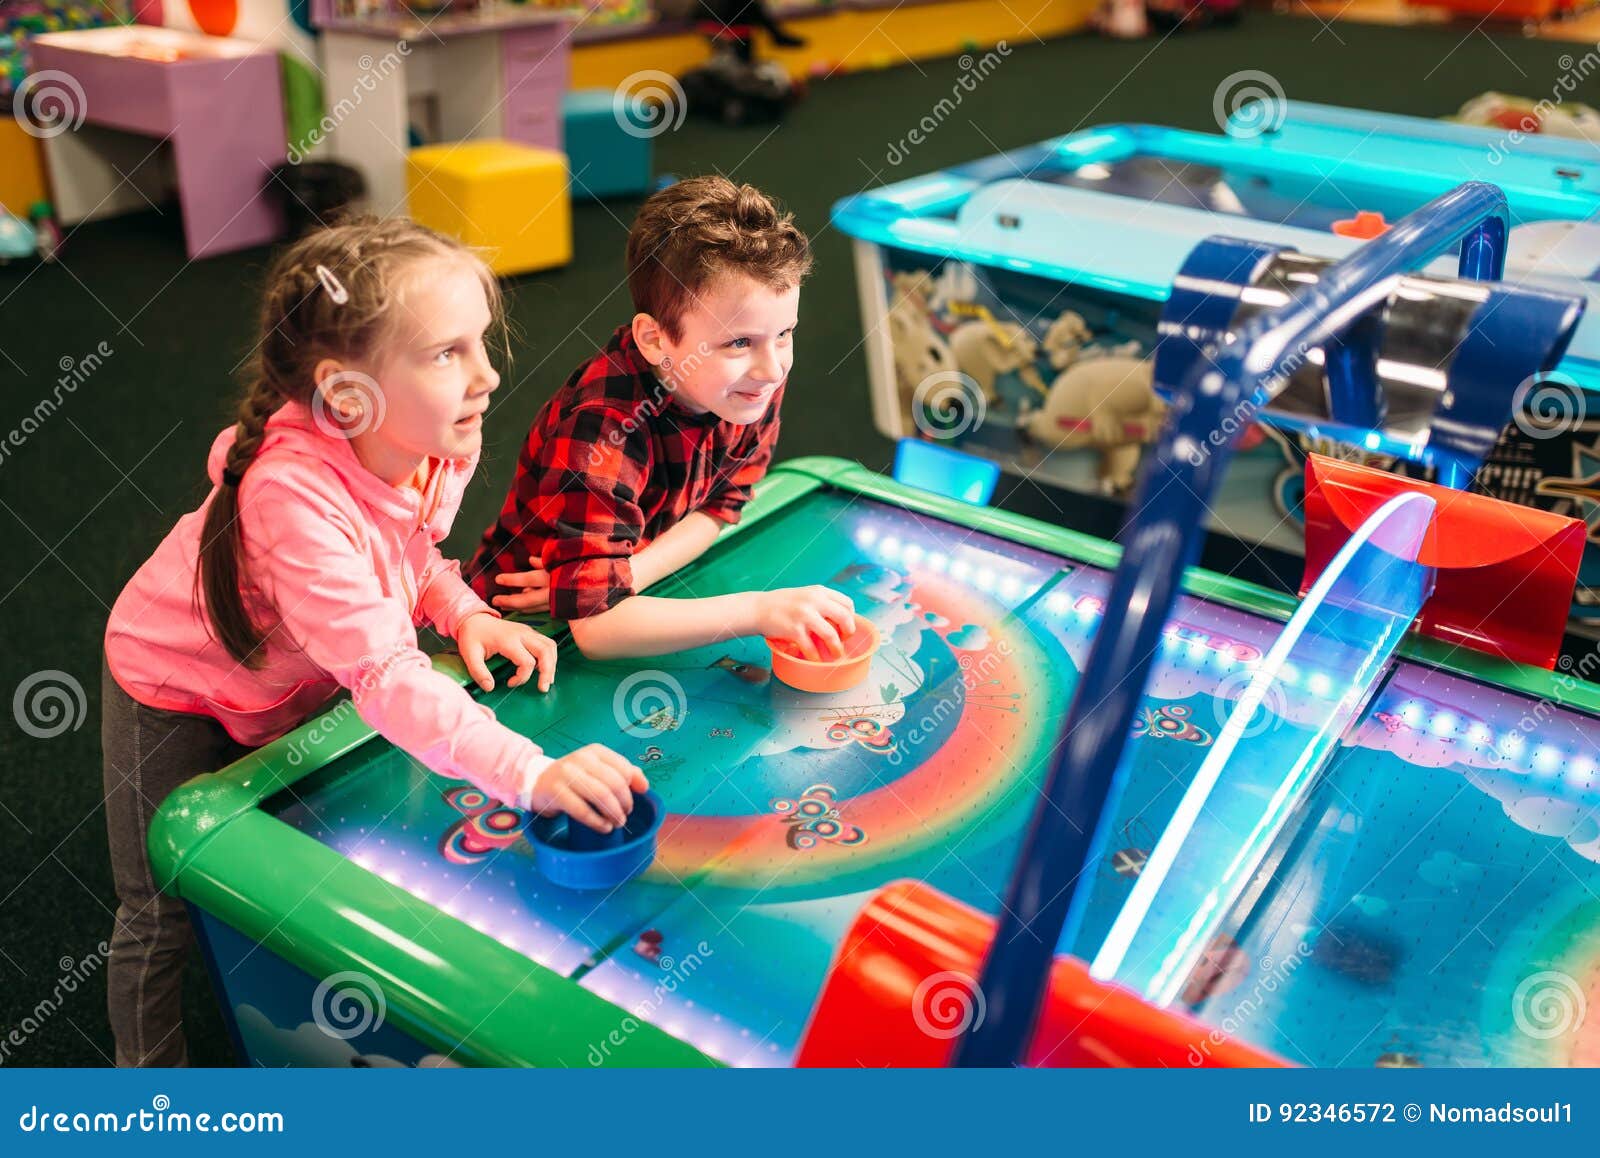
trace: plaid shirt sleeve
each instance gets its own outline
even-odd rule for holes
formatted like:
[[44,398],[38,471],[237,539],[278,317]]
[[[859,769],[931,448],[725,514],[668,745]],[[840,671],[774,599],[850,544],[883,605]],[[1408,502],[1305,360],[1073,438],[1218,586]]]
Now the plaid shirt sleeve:
[[762,420],[747,427],[739,439],[729,451],[726,467],[719,469],[721,478],[700,510],[726,524],[735,524],[740,520],[743,508],[752,496],[754,486],[765,476],[772,462],[780,427],[779,417],[783,392],[780,388]]
[[550,573],[550,614],[568,621],[600,614],[634,594],[631,558],[644,532],[644,515],[638,502],[650,469],[649,439],[639,424],[625,424],[624,415],[605,405],[577,408],[547,435],[517,482],[521,506],[528,519],[528,534],[542,542],[541,563]]

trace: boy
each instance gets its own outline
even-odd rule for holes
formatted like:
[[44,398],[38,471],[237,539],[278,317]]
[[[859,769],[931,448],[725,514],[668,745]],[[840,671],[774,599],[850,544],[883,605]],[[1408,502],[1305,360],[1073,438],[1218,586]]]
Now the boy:
[[475,591],[504,611],[544,610],[569,621],[574,641],[589,658],[657,655],[748,634],[791,640],[810,658],[838,652],[840,636],[855,630],[850,598],[823,586],[692,599],[659,599],[635,593],[693,561],[711,545],[722,525],[734,523],[772,460],[785,382],[792,364],[800,284],[812,264],[808,239],[760,190],[716,176],[683,180],[653,195],[640,210],[627,241],[629,288],[637,313],[615,331],[605,349],[578,368],[535,419],[503,508],[468,567]]

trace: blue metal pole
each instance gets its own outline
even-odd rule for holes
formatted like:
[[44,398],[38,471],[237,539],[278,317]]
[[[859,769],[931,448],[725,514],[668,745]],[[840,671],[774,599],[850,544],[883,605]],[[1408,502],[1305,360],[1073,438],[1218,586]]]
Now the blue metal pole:
[[1282,307],[1248,320],[1227,347],[1209,346],[1177,391],[1170,419],[1144,470],[1106,609],[1056,748],[1057,756],[1025,840],[979,983],[987,1014],[959,1042],[953,1061],[960,1066],[1003,1066],[1024,1062],[1056,948],[1074,910],[1075,883],[1095,863],[1101,817],[1112,815],[1123,786],[1119,772],[1124,747],[1181,580],[1204,535],[1205,516],[1231,453],[1230,440],[1216,436],[1229,416],[1239,429],[1272,396],[1308,349],[1325,344],[1389,293],[1390,278],[1422,267],[1467,233],[1474,269],[1502,263],[1508,215],[1504,194],[1494,185],[1476,182],[1462,185],[1400,221],[1394,228],[1329,269]]

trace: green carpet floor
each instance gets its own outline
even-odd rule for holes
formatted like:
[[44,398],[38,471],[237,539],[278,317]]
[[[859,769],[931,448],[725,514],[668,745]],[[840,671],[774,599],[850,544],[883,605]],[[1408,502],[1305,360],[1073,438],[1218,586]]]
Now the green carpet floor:
[[[57,389],[57,380],[100,348],[103,361],[20,446],[0,446],[0,690],[8,700],[31,673],[55,668],[81,683],[87,698],[78,727],[46,740],[24,735],[7,717],[0,738],[0,1063],[23,1065],[99,1065],[112,1052],[101,979],[60,994],[56,983],[108,935],[114,905],[99,798],[98,689],[101,639],[107,612],[121,586],[178,516],[202,500],[204,454],[232,408],[236,367],[254,340],[255,298],[266,250],[185,263],[176,210],[84,226],[73,234],[57,266],[0,270],[0,442]],[[761,186],[784,199],[816,241],[819,267],[805,290],[780,456],[833,453],[886,469],[891,447],[871,426],[848,242],[828,226],[829,205],[845,194],[1096,123],[1143,121],[1214,131],[1213,93],[1224,77],[1247,68],[1269,72],[1292,98],[1434,116],[1489,88],[1541,97],[1550,94],[1569,46],[1456,28],[1391,28],[1253,15],[1239,28],[1127,44],[1080,38],[1021,45],[900,165],[889,165],[890,148],[944,96],[960,74],[953,58],[819,82],[781,128],[730,130],[691,122],[657,141],[657,170],[681,175],[716,170]],[[520,335],[514,365],[489,414],[485,460],[447,549],[465,553],[499,504],[520,440],[540,404],[629,312],[622,280],[622,246],[634,202],[576,208],[576,262],[559,272],[520,279],[511,286],[512,314]],[[198,1064],[229,1064],[231,1049],[198,961],[191,963],[187,1001],[192,1059]],[[5,1043],[14,1026],[24,1043]]]

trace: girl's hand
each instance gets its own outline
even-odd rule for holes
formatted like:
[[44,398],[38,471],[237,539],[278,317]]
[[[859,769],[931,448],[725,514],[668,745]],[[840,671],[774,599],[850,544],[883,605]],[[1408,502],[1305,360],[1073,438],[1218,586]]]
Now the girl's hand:
[[754,593],[758,629],[765,637],[793,642],[805,659],[837,658],[843,651],[841,638],[855,631],[854,605],[848,596],[824,585]]
[[648,790],[649,785],[641,770],[613,751],[599,744],[590,744],[549,764],[536,778],[530,796],[530,807],[544,816],[561,812],[597,831],[607,833],[624,824],[633,807],[633,795]]
[[530,570],[521,572],[497,574],[494,581],[502,587],[518,589],[514,594],[496,596],[490,601],[495,608],[507,611],[526,612],[546,611],[549,607],[549,574],[537,561],[529,563]]
[[543,693],[551,687],[557,660],[557,645],[527,624],[514,623],[481,611],[468,616],[457,626],[456,639],[460,654],[472,678],[483,691],[492,691],[495,685],[486,663],[488,657],[503,656],[516,663],[516,672],[507,682],[512,689],[527,683],[536,667],[539,673],[538,688]]

